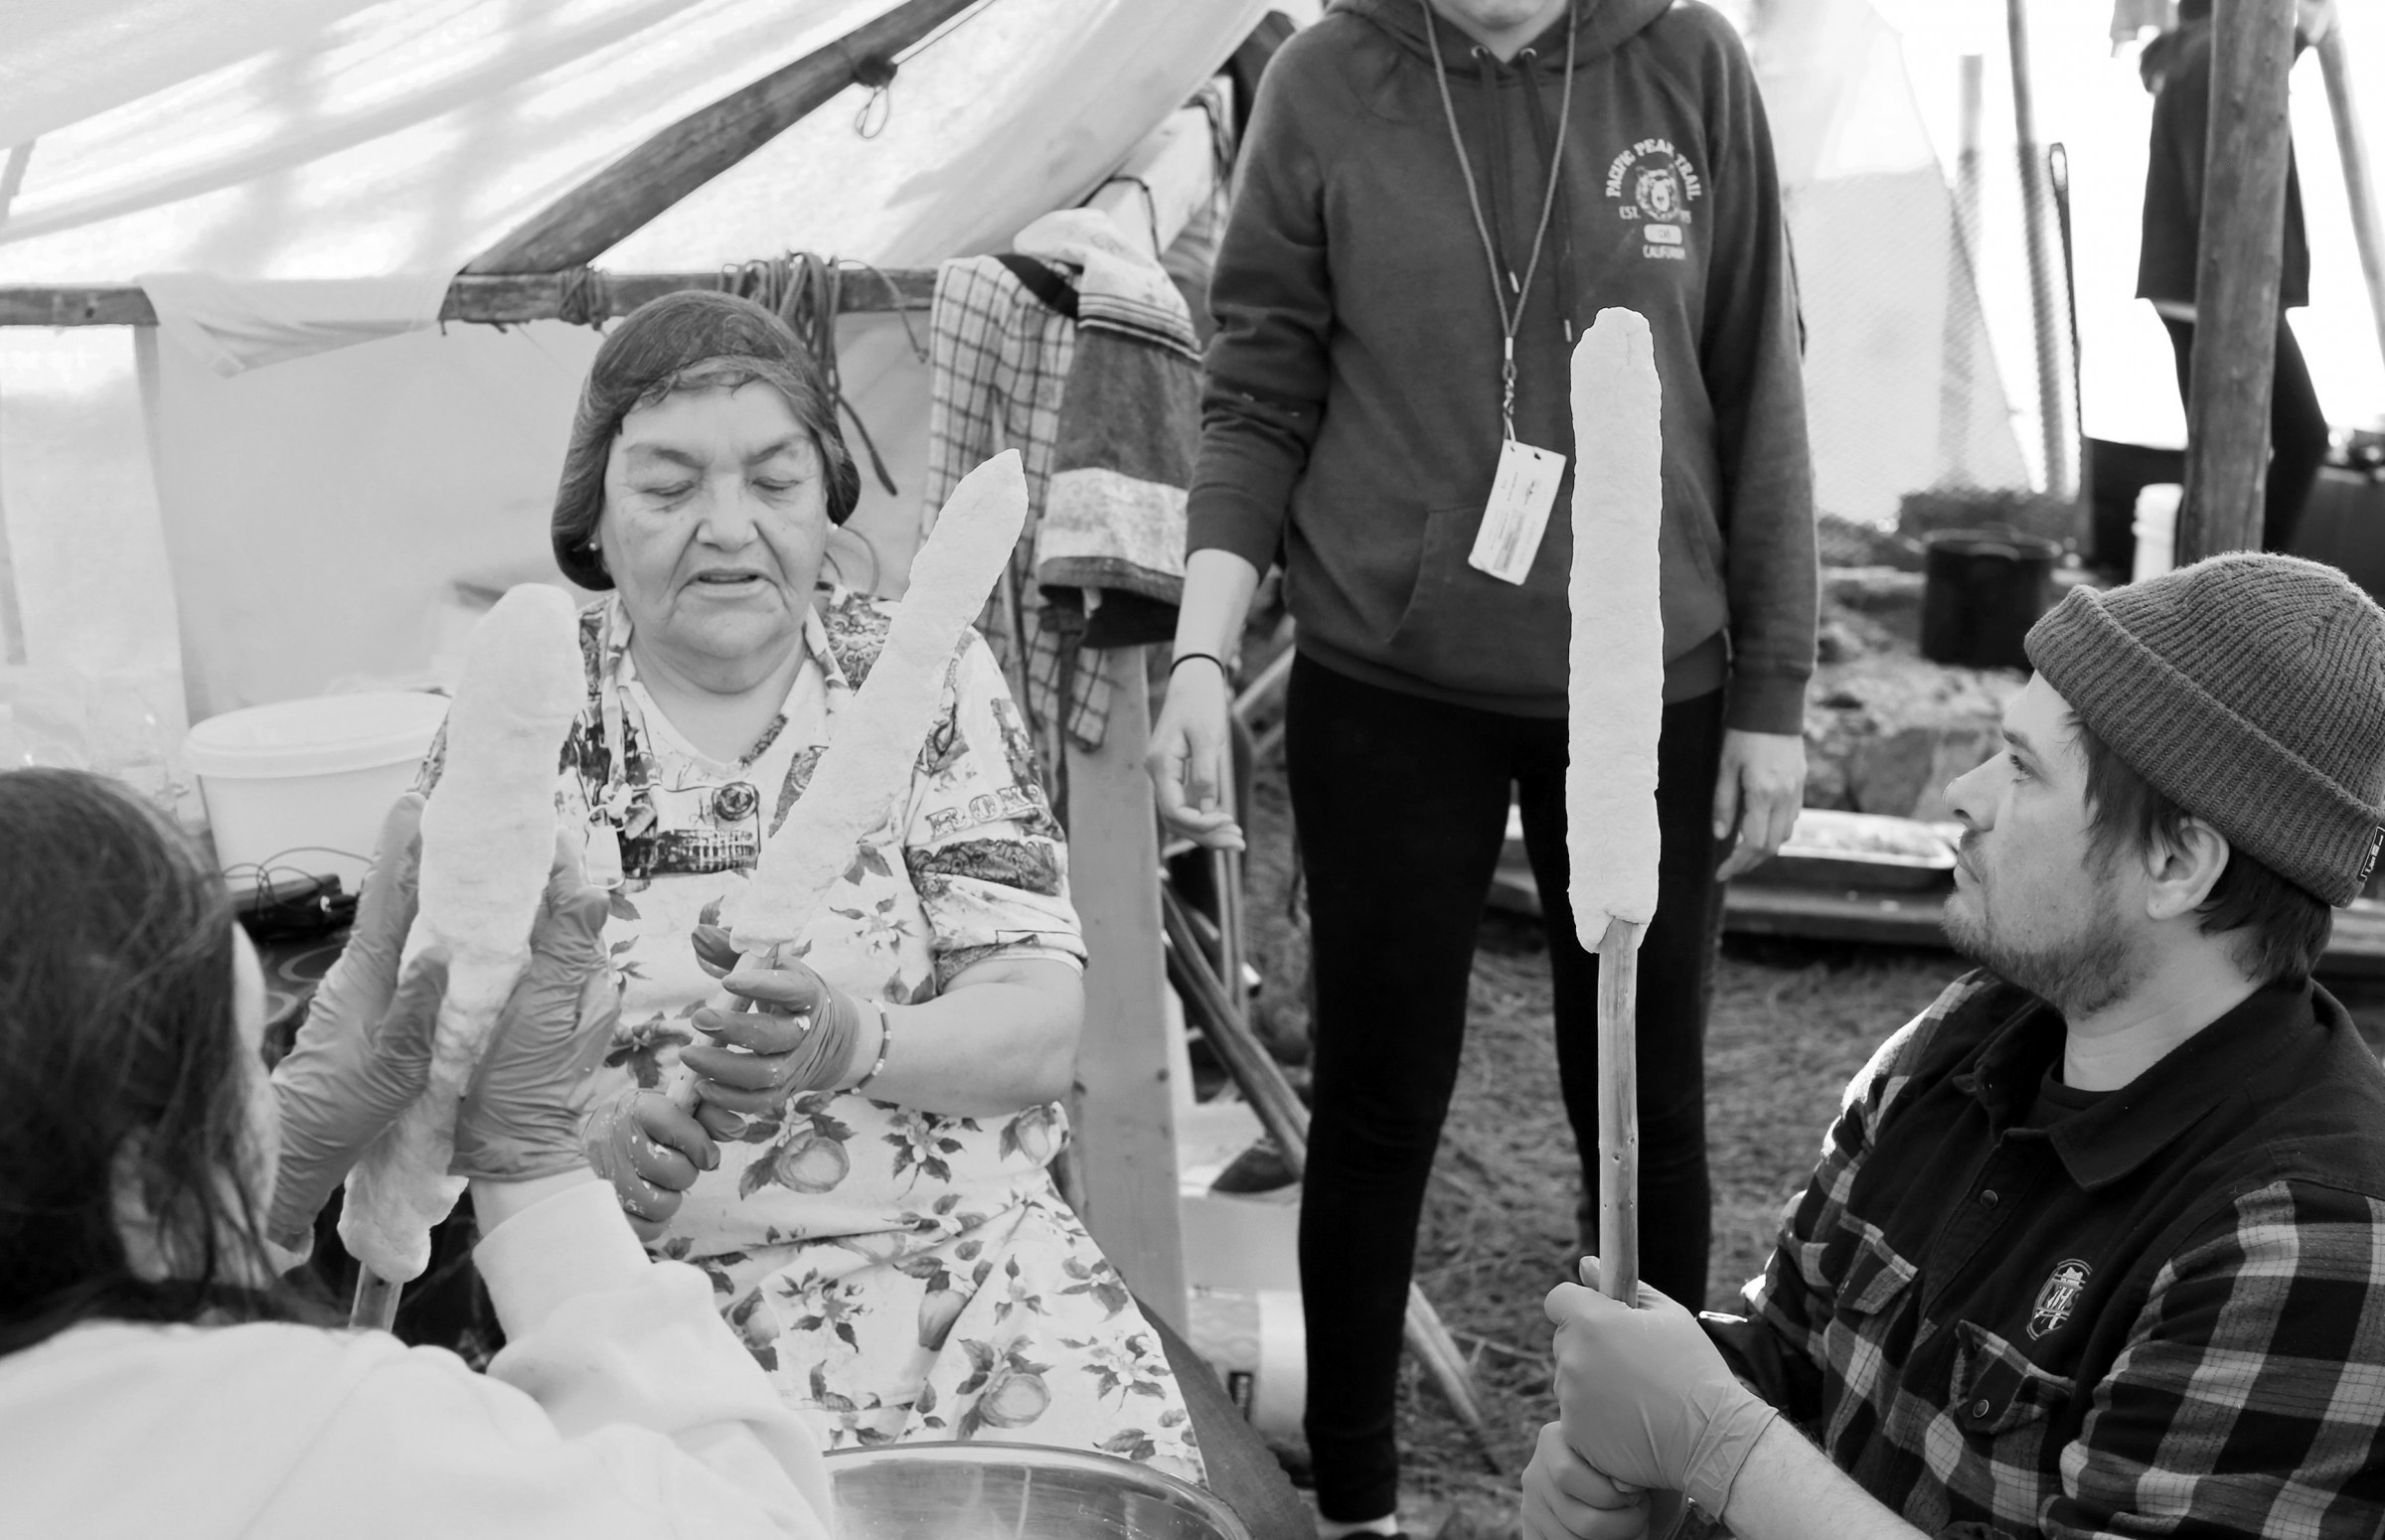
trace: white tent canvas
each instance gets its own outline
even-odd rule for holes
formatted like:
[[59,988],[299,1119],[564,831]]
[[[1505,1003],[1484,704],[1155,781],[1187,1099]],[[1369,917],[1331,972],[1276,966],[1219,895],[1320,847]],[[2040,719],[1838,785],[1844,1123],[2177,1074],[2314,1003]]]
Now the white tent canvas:
[[[575,390],[598,334],[553,321],[499,330],[433,321],[449,275],[528,217],[669,124],[893,8],[888,0],[12,0],[1,60],[0,284],[147,281],[161,328],[0,329],[0,521],[18,602],[11,662],[133,679],[174,733],[186,694],[193,715],[333,689],[430,680],[479,591],[553,573],[544,527]],[[596,260],[613,271],[699,271],[800,249],[897,268],[1002,247],[1034,216],[1085,198],[1216,69],[1265,9],[1259,0],[989,0],[911,53],[881,100],[856,85]],[[927,383],[895,316],[854,316],[841,326],[847,390],[886,453],[901,495],[871,490],[855,523],[898,569],[917,530]]]

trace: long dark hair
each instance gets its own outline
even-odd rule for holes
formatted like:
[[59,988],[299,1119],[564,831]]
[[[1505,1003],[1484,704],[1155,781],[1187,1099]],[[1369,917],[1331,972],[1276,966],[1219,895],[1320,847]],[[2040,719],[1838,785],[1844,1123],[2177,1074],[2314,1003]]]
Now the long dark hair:
[[[0,1354],[31,1345],[87,1318],[191,1320],[215,1310],[245,1318],[286,1313],[267,1296],[253,1293],[265,1194],[248,1190],[247,1081],[234,1006],[234,909],[221,877],[162,817],[108,780],[79,772],[33,769],[0,773],[0,1079],[10,1103],[0,1122]],[[163,1283],[137,1276],[115,1219],[118,1166],[136,1183],[176,1277]]]

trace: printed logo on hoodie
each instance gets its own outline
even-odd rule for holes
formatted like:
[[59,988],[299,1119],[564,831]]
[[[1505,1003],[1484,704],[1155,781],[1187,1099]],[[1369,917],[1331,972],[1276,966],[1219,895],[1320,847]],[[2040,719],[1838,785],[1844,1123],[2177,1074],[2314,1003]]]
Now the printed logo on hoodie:
[[1692,163],[1666,138],[1649,138],[1638,141],[1611,161],[1604,184],[1604,196],[1616,202],[1620,219],[1641,222],[1644,258],[1655,260],[1686,260],[1686,229],[1695,219],[1691,205],[1704,196],[1702,181]]

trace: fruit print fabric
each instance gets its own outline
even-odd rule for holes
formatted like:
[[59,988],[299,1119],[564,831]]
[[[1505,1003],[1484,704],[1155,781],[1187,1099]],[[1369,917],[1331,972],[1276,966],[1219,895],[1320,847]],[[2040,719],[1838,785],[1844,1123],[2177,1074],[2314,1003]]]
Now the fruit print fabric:
[[[703,1269],[725,1317],[826,1448],[973,1436],[1109,1452],[1198,1481],[1203,1471],[1181,1395],[1155,1336],[1109,1264],[1053,1187],[1046,1167],[1069,1136],[1056,1103],[993,1119],[949,1118],[848,1094],[799,1097],[775,1123],[755,1123],[698,1182],[655,1250]],[[736,765],[710,760],[684,741],[637,684],[617,597],[582,616],[591,699],[565,749],[559,796],[567,820],[607,806],[651,819],[623,842],[626,872],[606,934],[624,997],[611,1073],[652,1086],[694,1034],[686,1019],[715,993],[687,940],[703,911],[746,882],[750,854],[801,795],[834,718],[874,662],[890,606],[832,588],[804,631],[809,659],[767,740]],[[826,979],[862,998],[908,1003],[932,998],[969,965],[990,957],[1082,960],[1081,932],[1066,893],[1064,847],[1038,782],[1033,745],[986,645],[972,632],[956,658],[945,709],[888,827],[868,841],[797,950]],[[744,783],[760,793],[749,824],[723,818],[719,788]],[[616,774],[602,704],[611,691],[629,774]]]

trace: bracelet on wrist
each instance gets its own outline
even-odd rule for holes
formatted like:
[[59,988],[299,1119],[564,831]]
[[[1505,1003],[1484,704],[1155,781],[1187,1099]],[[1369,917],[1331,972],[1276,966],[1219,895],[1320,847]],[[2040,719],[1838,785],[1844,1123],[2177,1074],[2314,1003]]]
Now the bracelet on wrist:
[[1194,651],[1178,653],[1170,667],[1170,678],[1173,679],[1174,673],[1187,662],[1196,660],[1205,660],[1216,666],[1222,678],[1228,672],[1222,659],[1211,653]]
[[879,1028],[879,1039],[874,1060],[870,1069],[848,1089],[855,1093],[861,1093],[885,1069],[890,1041],[890,1022],[883,1005],[874,1001],[871,1006],[875,1012]]

